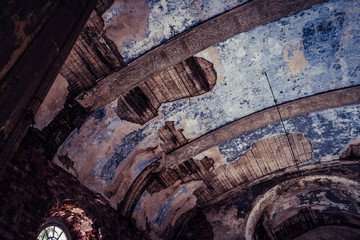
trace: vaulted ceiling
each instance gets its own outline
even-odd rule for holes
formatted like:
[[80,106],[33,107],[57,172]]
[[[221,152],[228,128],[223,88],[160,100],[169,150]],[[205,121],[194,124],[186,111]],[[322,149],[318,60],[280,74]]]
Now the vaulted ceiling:
[[[206,0],[190,1],[158,0],[107,1],[101,0],[87,22],[35,119],[35,126],[48,138],[48,155],[54,155],[53,161],[75,176],[89,189],[104,196],[119,213],[131,219],[138,228],[150,232],[153,238],[241,239],[246,238],[290,239],[318,226],[338,224],[351,228],[360,224],[359,217],[359,184],[360,108],[360,2],[341,0],[324,1]],[[302,226],[291,232],[294,222]]]

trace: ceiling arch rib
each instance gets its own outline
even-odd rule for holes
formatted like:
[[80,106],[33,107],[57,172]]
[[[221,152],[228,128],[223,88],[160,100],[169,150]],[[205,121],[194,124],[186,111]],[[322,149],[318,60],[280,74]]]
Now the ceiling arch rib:
[[282,120],[284,120],[309,113],[328,109],[360,103],[360,86],[356,86],[354,87],[346,88],[342,89],[302,98],[257,112],[243,118],[238,119],[233,122],[208,133],[194,140],[189,142],[166,155],[165,159],[161,159],[169,166],[173,166],[196,155],[201,153],[210,148],[218,145],[221,143],[245,133],[281,120],[278,111],[281,113]]
[[182,61],[207,48],[236,35],[250,30],[256,27],[267,23],[310,7],[320,3],[326,2],[329,0],[318,0],[314,1],[304,0],[274,1],[266,0],[253,0],[236,8],[207,21],[185,32],[138,58],[122,69],[103,78],[98,84],[88,91],[75,98],[82,106],[92,112],[102,107],[116,99],[120,95],[124,94],[152,76],[181,61]]
[[[147,154],[146,160],[139,152],[145,153],[154,148],[156,143],[163,141],[155,136],[166,121],[174,121],[176,130],[184,129],[183,134],[186,140],[179,139],[179,144],[174,145],[176,150],[187,142],[193,143],[194,139],[204,135],[208,136],[207,132],[212,131],[230,122],[271,106],[272,100],[268,90],[260,87],[265,85],[265,76],[261,73],[261,69],[266,68],[276,96],[282,103],[285,100],[276,94],[284,89],[281,85],[286,85],[285,89],[300,81],[298,89],[284,93],[286,101],[357,84],[355,76],[340,82],[336,76],[345,76],[352,68],[342,67],[334,78],[331,70],[328,75],[334,84],[324,84],[320,88],[318,79],[309,60],[309,66],[303,72],[289,80],[278,77],[274,72],[278,70],[278,60],[273,65],[273,59],[279,58],[282,67],[283,49],[290,54],[292,48],[295,52],[300,51],[293,42],[310,41],[302,38],[300,29],[308,29],[310,24],[315,30],[321,27],[325,20],[333,17],[335,11],[327,11],[320,15],[324,9],[338,9],[345,12],[351,16],[357,12],[352,12],[351,3],[341,8],[339,2],[334,2],[317,6],[239,35],[212,48],[219,53],[214,58],[210,57],[208,49],[196,57],[203,57],[214,63],[216,70],[223,77],[214,88],[211,94],[191,99],[191,103],[185,99],[163,105],[158,118],[143,126],[134,125],[113,117],[115,104],[110,105],[92,115],[79,132],[75,132],[58,152],[58,156],[68,156],[74,163],[76,173],[86,162],[86,169],[82,168],[80,178],[94,190],[103,194],[107,193],[114,205],[121,201],[131,183],[146,165],[161,158],[162,154]],[[338,26],[341,19],[336,19],[335,25],[331,28],[336,36],[342,37],[347,32]],[[276,48],[274,53],[270,52],[270,47],[262,43],[264,39],[280,46]],[[98,124],[93,134],[89,135],[85,133],[92,123]],[[354,21],[349,17],[344,19],[344,26],[352,26]],[[319,53],[317,58],[311,60],[316,63],[326,55]],[[355,40],[350,38],[342,44],[351,46]],[[309,19],[305,23],[299,20],[304,13]],[[239,48],[243,42],[252,40],[255,42]],[[231,133],[242,130],[244,126],[234,129],[229,128]],[[75,146],[83,143],[89,147],[80,149]],[[174,134],[178,132],[172,130],[166,131],[166,135]],[[274,115],[270,114],[263,116],[273,118],[277,115],[275,110]],[[328,40],[324,46],[331,47],[332,42]],[[173,149],[167,149],[166,153],[174,154]],[[124,166],[128,167],[133,171],[124,171]],[[100,150],[104,147],[111,150],[105,152]],[[315,34],[314,39],[318,38],[320,32]],[[259,123],[263,119],[256,119],[255,123]],[[280,30],[287,33],[283,35],[279,34]],[[305,104],[311,104],[316,107],[318,102]],[[260,54],[265,56],[260,56],[261,62],[256,56]],[[220,64],[215,65],[218,56]],[[223,103],[223,108],[218,107],[219,103]],[[255,63],[247,61],[250,57]],[[332,65],[333,60],[326,64]],[[118,192],[117,198],[112,197]],[[223,71],[218,67],[225,67]],[[279,130],[276,134],[283,134]],[[133,151],[140,147],[140,151]],[[348,53],[343,49],[339,54],[343,52]],[[255,48],[250,47],[255,43]],[[293,35],[297,36],[294,41]]]
[[[303,190],[308,190],[312,191],[317,188],[324,189],[329,189],[333,190],[335,189],[348,192],[347,195],[348,196],[356,197],[350,200],[355,202],[355,204],[360,200],[355,198],[359,196],[360,186],[359,182],[343,177],[335,176],[317,175],[312,176],[307,176],[299,178],[286,181],[272,188],[258,198],[251,211],[247,220],[245,232],[245,236],[247,240],[252,240],[257,223],[267,207],[275,205],[274,203],[286,195],[286,192],[293,194],[297,195],[296,198],[302,197],[297,194]],[[289,206],[282,206],[288,209],[292,207],[297,207],[291,204],[297,204],[296,201],[288,201]],[[326,203],[320,201],[322,200],[318,200],[312,204],[326,204],[329,208],[331,207],[330,203],[324,202]],[[351,202],[339,201],[340,205],[345,203],[348,204],[352,204]],[[346,211],[346,207],[340,206],[342,208]],[[304,197],[309,197],[305,192]],[[290,198],[290,196],[286,196],[284,197]]]
[[[181,163],[187,162],[194,156],[220,144],[227,140],[234,138],[243,134],[275,122],[281,121],[280,120],[276,107],[275,107],[258,112],[217,129],[204,135],[199,138],[189,142],[184,141],[182,146],[178,146],[175,151],[170,152],[162,158],[146,167],[133,182],[121,203],[120,211],[123,215],[130,216],[142,194],[146,187],[154,180],[153,173],[163,171],[168,168],[178,168]],[[360,86],[352,87],[307,97],[283,104],[279,105],[279,108],[282,113],[283,120],[308,113],[337,107],[360,103],[360,97],[358,93],[360,90]],[[214,163],[203,158],[202,163],[204,167],[210,169]],[[168,156],[174,156],[175,162],[168,161]],[[176,156],[176,152],[185,153],[186,155]],[[194,148],[192,144],[194,141],[199,148]],[[221,136],[226,136],[226,138],[221,138]]]
[[[359,159],[353,160],[331,161],[319,164],[313,164],[300,166],[301,176],[296,168],[287,171],[287,174],[277,171],[253,181],[249,181],[238,186],[215,197],[208,202],[202,204],[198,203],[188,210],[173,206],[167,201],[158,203],[162,206],[166,206],[171,207],[162,215],[160,224],[162,225],[161,231],[157,231],[163,239],[171,238],[174,233],[183,229],[192,216],[196,215],[196,212],[202,212],[208,215],[208,209],[217,208],[217,205],[221,206],[228,204],[239,204],[238,214],[239,219],[246,220],[249,226],[256,225],[263,213],[262,209],[272,204],[278,198],[284,196],[286,199],[286,194],[294,194],[298,197],[297,193],[301,190],[309,190],[310,197],[313,188],[326,189],[339,189],[348,192],[347,198],[350,198],[359,191],[357,177],[359,173],[357,167]],[[193,198],[188,197],[184,190],[184,185],[179,185],[183,187],[176,188],[170,196],[170,199],[177,197],[177,202],[184,201],[183,205],[187,206],[186,201],[192,201]],[[342,202],[330,197],[330,203],[322,202],[321,197],[317,200],[320,205],[314,204],[315,210],[326,206],[330,209],[333,203],[341,203],[338,207],[342,208]],[[147,215],[137,209],[132,216],[136,220],[142,222]],[[238,195],[243,195],[247,197],[236,200]],[[321,221],[322,212],[319,212],[319,216],[318,220]],[[150,224],[158,224],[159,218]],[[262,207],[259,211],[256,207],[257,204]],[[357,198],[350,200],[356,204]],[[175,211],[182,214],[169,214]],[[266,204],[258,199],[263,199],[264,197]],[[221,210],[225,215],[227,210]],[[224,219],[225,222],[231,219]],[[152,200],[147,199],[147,203]],[[254,214],[257,210],[259,214]],[[269,200],[268,196],[273,197]],[[161,207],[160,212],[164,211]],[[146,195],[150,195],[149,191]],[[160,192],[156,194],[160,196]],[[349,204],[345,206],[351,207]]]

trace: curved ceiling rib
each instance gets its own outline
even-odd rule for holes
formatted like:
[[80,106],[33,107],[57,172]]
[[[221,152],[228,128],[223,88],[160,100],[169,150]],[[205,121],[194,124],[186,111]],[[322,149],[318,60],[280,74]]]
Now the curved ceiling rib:
[[[173,167],[177,166],[182,162],[210,148],[218,145],[223,142],[250,131],[254,130],[272,123],[280,121],[280,118],[275,107],[261,111],[240,119],[206,134],[184,145],[157,161],[145,168],[133,182],[121,204],[120,211],[124,216],[131,216],[136,204],[140,198],[143,192],[153,179],[151,176],[154,172],[158,172],[167,167]],[[311,96],[289,102],[284,104],[278,105],[279,109],[284,120],[290,118],[317,111],[360,103],[360,86],[347,88],[338,90]]]
[[[259,208],[253,207],[244,212],[243,220],[245,220],[247,239],[251,239],[254,230],[257,223],[265,208],[273,203],[277,199],[283,195],[295,193],[302,189],[310,189],[315,186],[322,187],[326,186],[336,189],[346,189],[353,194],[356,192],[350,190],[355,188],[359,191],[359,183],[357,179],[358,170],[356,170],[359,163],[359,159],[351,160],[335,160],[327,162],[300,166],[299,171],[295,168],[289,169],[285,175],[283,171],[277,171],[252,181],[245,182],[215,197],[209,201],[202,204],[197,203],[194,207],[184,213],[186,215],[182,216],[169,214],[170,219],[166,222],[175,222],[175,224],[168,224],[162,232],[164,239],[174,237],[170,234],[175,234],[187,224],[190,218],[186,217],[187,221],[184,220],[184,216],[194,216],[197,212],[217,205],[232,204],[238,197],[243,195],[249,198],[238,203],[245,208],[249,201],[251,202],[250,206],[260,206]],[[124,212],[127,217],[133,216],[134,208],[129,208],[130,212]],[[175,211],[181,211],[179,208]],[[173,228],[178,229],[175,232]],[[132,204],[136,205],[136,202]]]
[[328,2],[328,0],[316,0],[312,1],[306,0],[271,1],[267,0],[254,0],[207,21],[191,29],[140,57],[132,62],[126,67],[117,72],[111,74],[101,80],[98,84],[88,91],[77,97],[77,101],[85,108],[92,112],[104,106],[114,100],[119,96],[124,94],[152,76],[181,61],[182,61],[207,48],[236,35],[250,30],[256,27],[302,10],[323,2]]
[[[168,166],[172,166],[180,162],[188,159],[204,151],[220,144],[221,143],[245,133],[281,120],[276,106],[260,111],[235,121],[208,133],[186,144],[172,152],[166,155],[166,161]],[[313,112],[360,103],[360,86],[351,87],[302,98],[286,103],[278,105],[279,110],[283,120]]]

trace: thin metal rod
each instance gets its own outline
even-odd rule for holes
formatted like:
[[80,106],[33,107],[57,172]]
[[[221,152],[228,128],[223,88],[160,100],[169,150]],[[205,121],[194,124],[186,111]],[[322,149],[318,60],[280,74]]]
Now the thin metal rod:
[[266,71],[267,70],[263,69],[263,73],[265,76],[271,92],[273,99],[274,102],[279,116],[280,117],[280,121],[281,123],[286,136],[286,138],[290,147],[291,154],[294,162],[297,168],[299,173],[300,173],[299,167],[298,164],[298,160],[297,160],[291,143],[288,132],[285,127],[285,126],[280,110],[276,99],[271,85]]

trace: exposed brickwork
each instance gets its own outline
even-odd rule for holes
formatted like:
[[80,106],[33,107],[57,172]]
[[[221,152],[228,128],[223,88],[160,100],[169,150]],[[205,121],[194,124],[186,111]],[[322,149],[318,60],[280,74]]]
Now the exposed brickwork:
[[[0,181],[0,216],[0,239],[10,239],[23,240],[34,239],[39,228],[49,216],[54,216],[65,219],[65,223],[69,226],[71,234],[74,239],[148,239],[145,235],[128,225],[127,221],[120,219],[116,211],[107,204],[106,200],[90,191],[86,188],[70,174],[48,160],[37,150],[33,147],[24,148],[30,144],[38,147],[40,143],[34,135],[29,137],[29,133],[21,146],[17,152]],[[86,223],[91,222],[91,227]]]

